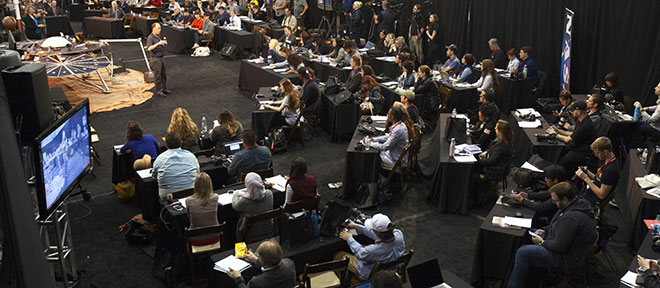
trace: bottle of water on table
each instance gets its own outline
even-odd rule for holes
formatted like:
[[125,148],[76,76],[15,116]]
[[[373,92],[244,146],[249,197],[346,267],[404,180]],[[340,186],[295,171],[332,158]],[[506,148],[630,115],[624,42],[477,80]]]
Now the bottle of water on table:
[[203,134],[207,133],[208,129],[207,124],[207,120],[205,116],[203,116],[202,119],[202,124],[201,122]]
[[654,223],[653,224],[653,235],[660,235],[660,214],[658,214],[655,219]]

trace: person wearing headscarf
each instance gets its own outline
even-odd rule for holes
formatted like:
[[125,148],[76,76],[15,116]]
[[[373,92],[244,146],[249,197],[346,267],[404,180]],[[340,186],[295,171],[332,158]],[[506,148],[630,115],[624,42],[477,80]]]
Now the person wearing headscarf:
[[[242,232],[245,228],[245,217],[257,214],[273,209],[273,195],[271,191],[266,189],[260,175],[253,172],[249,172],[244,179],[245,187],[245,191],[235,191],[232,200],[232,208],[237,212],[241,213],[237,228],[237,233],[239,239],[241,239]],[[263,221],[252,225],[251,230],[252,241],[254,242],[268,238],[272,236],[273,227],[273,223],[268,221]]]

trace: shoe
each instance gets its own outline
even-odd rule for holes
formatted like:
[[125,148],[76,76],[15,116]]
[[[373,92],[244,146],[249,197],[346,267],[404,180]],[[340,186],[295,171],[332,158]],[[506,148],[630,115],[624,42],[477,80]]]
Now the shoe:
[[193,49],[199,48],[200,47],[199,44],[195,43],[192,48]]
[[172,91],[167,89],[163,89],[162,91],[164,94],[168,94],[172,93]]
[[157,96],[165,98],[166,97],[168,96],[166,94],[162,92],[159,92],[155,94],[157,95]]

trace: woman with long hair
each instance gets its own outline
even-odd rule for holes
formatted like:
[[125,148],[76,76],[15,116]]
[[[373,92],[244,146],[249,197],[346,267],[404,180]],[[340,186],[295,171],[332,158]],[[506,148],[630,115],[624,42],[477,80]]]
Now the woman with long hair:
[[398,84],[399,88],[406,89],[407,89],[413,86],[415,81],[414,76],[415,71],[413,62],[409,60],[405,60],[400,66],[402,67],[402,72],[400,76],[398,78]]
[[509,159],[513,153],[513,129],[511,124],[505,120],[498,120],[498,121],[495,127],[496,139],[491,142],[488,148],[488,150],[479,154],[479,168],[483,175],[483,180],[490,181],[500,181],[507,175],[506,167]]
[[161,149],[159,144],[152,134],[145,134],[140,124],[135,121],[129,120],[127,125],[126,138],[127,142],[121,147],[120,152],[123,153],[131,153],[133,161],[140,159],[146,154],[150,155],[152,158],[156,158]]
[[[301,157],[296,157],[291,161],[290,168],[289,177],[287,181],[285,191],[286,195],[285,200],[285,205],[302,200],[314,199],[318,197],[316,177],[312,176],[306,175],[308,168],[306,161]],[[318,207],[313,207],[313,201],[305,201],[304,209],[313,210],[318,209]]]
[[271,39],[269,42],[269,48],[266,61],[270,64],[271,63],[278,63],[282,62],[287,59],[280,53],[281,46],[278,40],[276,39]]
[[493,61],[490,59],[484,59],[481,64],[481,69],[482,71],[481,76],[478,81],[470,85],[470,87],[475,88],[480,92],[483,91],[496,92],[499,88],[500,82],[497,74],[494,67]]
[[182,146],[181,148],[189,150],[197,145],[198,132],[197,127],[190,117],[186,109],[179,107],[172,112],[171,121],[168,128],[167,132],[169,133],[176,132],[181,138],[182,142]]
[[209,226],[218,225],[217,213],[218,205],[218,195],[213,192],[213,187],[211,178],[207,173],[201,172],[195,178],[193,195],[185,200],[187,209],[187,213],[190,221],[190,228],[197,228]]
[[301,105],[299,96],[297,91],[290,80],[287,78],[283,78],[279,83],[281,90],[285,97],[281,100],[272,102],[271,104],[263,104],[264,108],[280,112],[282,117],[283,121],[279,121],[282,125],[284,122],[289,125],[294,125],[300,113],[301,109]]
[[438,61],[441,54],[441,47],[439,34],[440,32],[439,18],[437,14],[431,14],[429,17],[429,22],[427,28],[425,32],[428,43],[428,51],[425,57],[427,65],[432,66]]
[[432,114],[438,109],[440,104],[440,100],[438,94],[438,87],[437,83],[433,80],[431,71],[430,67],[426,65],[423,65],[418,68],[418,73],[414,74],[415,82],[414,86],[414,90],[415,94],[420,95],[420,94],[424,95],[424,101],[425,101],[422,113],[424,113],[424,118],[434,118]]
[[383,102],[384,102],[383,97],[380,91],[380,87],[376,81],[372,76],[366,75],[361,81],[361,89],[357,98],[361,102],[360,106],[363,114],[378,115],[382,112]]
[[242,124],[238,121],[235,120],[233,114],[230,110],[224,109],[219,114],[217,118],[218,126],[214,127],[210,135],[210,139],[212,143],[214,143],[216,151],[215,154],[218,155],[224,153],[223,148],[223,143],[235,140],[240,140],[243,129]]

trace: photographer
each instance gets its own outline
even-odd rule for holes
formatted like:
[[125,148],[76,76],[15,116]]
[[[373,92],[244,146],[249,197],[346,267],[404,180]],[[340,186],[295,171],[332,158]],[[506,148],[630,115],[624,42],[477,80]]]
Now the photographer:
[[571,92],[567,90],[562,90],[559,96],[559,100],[562,106],[561,110],[556,110],[552,112],[554,117],[556,118],[555,125],[561,129],[567,130],[571,130],[570,127],[571,127],[570,114],[568,108],[573,101],[573,98]]
[[596,137],[597,133],[594,125],[587,113],[587,104],[583,101],[579,101],[572,104],[568,109],[576,122],[575,131],[572,132],[560,130],[553,127],[548,128],[547,132],[556,135],[556,139],[566,143],[563,155],[560,159],[559,164],[562,165],[567,173],[572,173],[565,178],[570,178],[578,166],[585,164],[590,153],[589,146]]
[[543,175],[545,183],[548,186],[542,191],[526,193],[528,192],[521,192],[510,197],[517,203],[520,203],[522,207],[528,208],[534,210],[536,213],[533,220],[535,222],[532,227],[537,227],[546,225],[548,220],[544,221],[543,225],[539,225],[542,218],[550,219],[554,215],[557,210],[557,208],[551,199],[549,189],[553,186],[561,182],[565,181],[565,171],[562,166],[556,165],[550,165],[544,169]]

